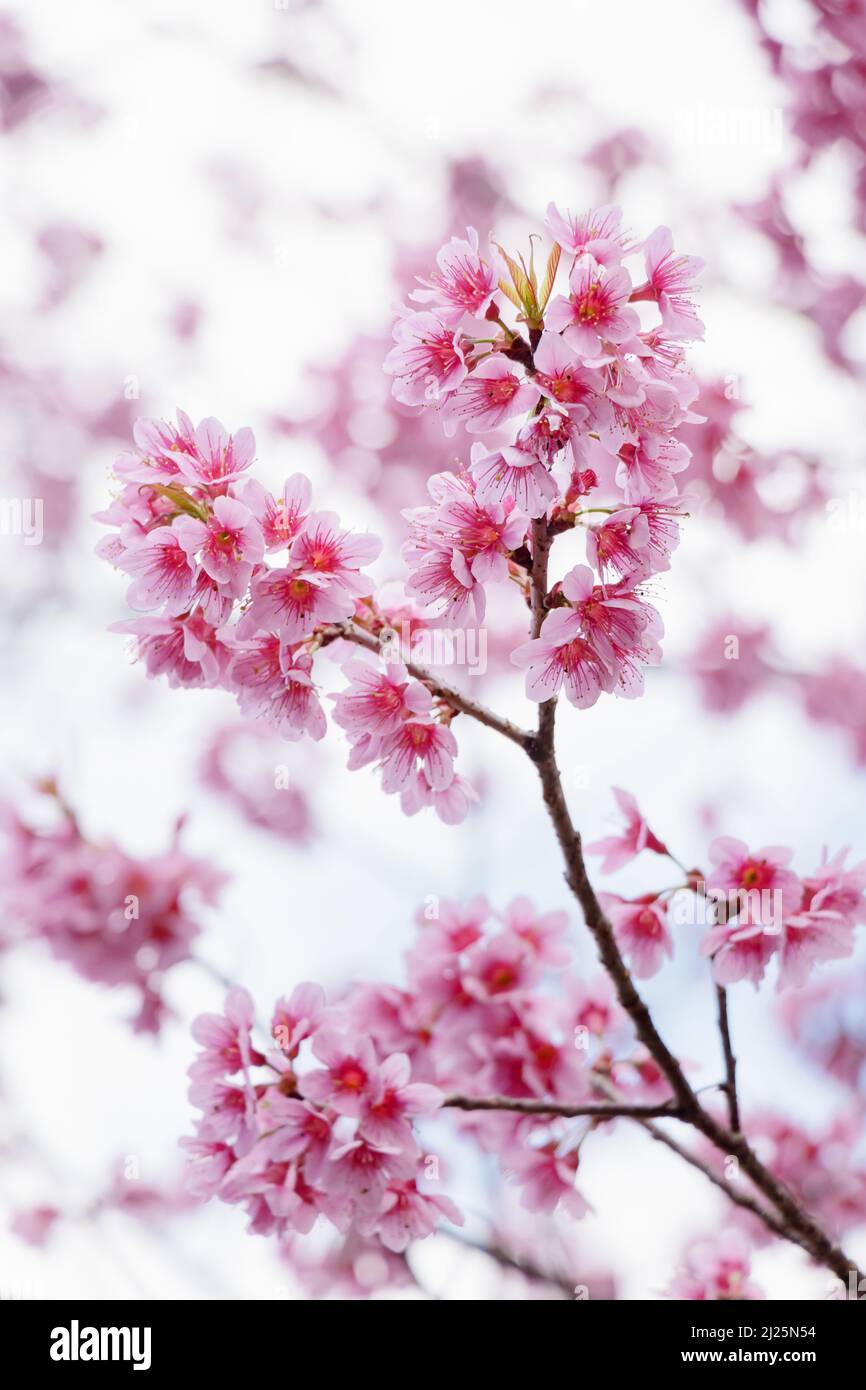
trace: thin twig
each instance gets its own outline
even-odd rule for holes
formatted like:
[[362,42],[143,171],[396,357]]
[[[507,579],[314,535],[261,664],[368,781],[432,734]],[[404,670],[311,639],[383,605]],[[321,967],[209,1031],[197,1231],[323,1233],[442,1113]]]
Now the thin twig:
[[728,1105],[731,1129],[737,1133],[741,1130],[738,1098],[736,1084],[736,1059],[733,1049],[728,1012],[726,989],[717,983],[716,992],[718,1011],[717,1016],[725,1063],[726,1080],[725,1089]]
[[669,1103],[652,1105],[632,1105],[625,1103],[590,1103],[582,1105],[573,1105],[551,1101],[503,1096],[494,1096],[482,1098],[454,1094],[446,1096],[441,1106],[468,1111],[506,1111],[534,1115],[547,1115],[568,1118],[584,1117],[597,1119],[630,1118],[636,1120],[658,1118],[682,1118],[683,1112]]
[[529,1280],[551,1286],[574,1298],[575,1286],[564,1278],[554,1273],[545,1271],[541,1267],[510,1252],[497,1243],[489,1245],[466,1236],[456,1229],[441,1226],[436,1233],[465,1248],[487,1256],[503,1267],[518,1272]]
[[708,1164],[680,1144],[665,1132],[649,1121],[644,1121],[641,1125],[655,1141],[663,1145],[676,1154],[685,1162],[699,1171],[733,1203],[752,1213],[779,1236],[802,1245],[801,1241],[790,1233],[781,1221],[749,1195],[738,1190],[730,1184]]

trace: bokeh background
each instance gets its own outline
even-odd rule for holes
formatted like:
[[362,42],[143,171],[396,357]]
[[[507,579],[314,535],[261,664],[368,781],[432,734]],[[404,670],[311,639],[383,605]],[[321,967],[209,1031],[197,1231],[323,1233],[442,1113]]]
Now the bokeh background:
[[[656,583],[667,656],[639,702],[608,701],[560,720],[567,791],[586,839],[606,833],[614,784],[634,791],[656,830],[689,863],[701,861],[713,832],[795,847],[797,868],[811,867],[824,843],[866,855],[866,612],[862,131],[829,106],[802,116],[802,90],[829,50],[814,30],[820,7],[679,0],[412,5],[331,0],[152,0],[147,6],[31,1],[0,16],[3,311],[0,327],[0,495],[44,500],[42,544],[1,534],[0,792],[38,818],[34,781],[54,776],[92,838],[113,836],[134,854],[159,852],[184,814],[183,844],[231,876],[197,946],[205,965],[180,965],[165,984],[173,1015],[157,1039],[130,1032],[131,997],[83,981],[37,942],[12,940],[0,959],[0,1289],[4,1297],[299,1298],[305,1293],[265,1240],[247,1237],[239,1209],[155,1210],[142,1220],[108,1195],[119,1171],[169,1194],[178,1188],[192,1016],[221,1002],[218,974],[249,986],[263,1010],[301,979],[396,978],[424,898],[485,894],[500,907],[523,892],[545,909],[571,906],[529,769],[479,729],[460,729],[465,769],[483,789],[481,805],[458,831],[426,815],[408,821],[369,773],[347,775],[339,736],[315,747],[244,743],[234,702],[220,692],[170,691],[133,666],[109,624],[124,616],[124,580],[93,555],[112,462],[138,415],[215,414],[231,429],[252,425],[266,478],[308,472],[320,503],[390,538],[377,577],[400,579],[401,507],[421,503],[427,474],[452,462],[455,444],[394,410],[380,365],[392,310],[446,237],[470,224],[522,245],[552,199],[576,209],[615,199],[636,231],[669,224],[678,247],[707,260],[701,312],[708,332],[695,356],[710,419],[695,447],[693,510],[671,572]],[[582,1187],[597,1213],[560,1233],[580,1268],[613,1272],[617,1298],[656,1299],[671,1280],[687,1240],[725,1225],[725,1207],[700,1176],[622,1126],[587,1149]],[[743,1096],[817,1126],[834,1115],[842,1094],[785,1039],[771,985],[731,991]],[[694,942],[681,933],[677,962],[646,985],[668,1038],[709,1082],[719,1072],[710,983]],[[529,1297],[523,1282],[441,1237],[417,1256],[425,1288],[443,1298]],[[827,1279],[786,1248],[758,1254],[754,1271],[777,1297],[821,1297]],[[449,1182],[481,1235],[499,1184],[477,1161]],[[18,1210],[46,1202],[64,1213],[43,1247],[22,1240],[8,1228]],[[527,719],[519,681],[493,666],[484,691],[489,703]],[[659,869],[638,865],[609,887],[640,890]],[[291,797],[273,809],[274,763],[287,765]],[[718,634],[738,635],[742,660],[725,669]],[[593,960],[575,912],[575,940],[585,969]],[[866,1047],[861,1014],[849,1025]],[[866,1257],[864,1231],[848,1243]]]

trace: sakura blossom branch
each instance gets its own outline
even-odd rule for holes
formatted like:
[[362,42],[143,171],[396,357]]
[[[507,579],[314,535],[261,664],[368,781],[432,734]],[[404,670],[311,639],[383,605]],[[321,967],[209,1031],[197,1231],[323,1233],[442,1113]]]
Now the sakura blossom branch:
[[[826,1198],[813,1214],[787,1178],[760,1161],[742,1125],[725,989],[780,960],[780,984],[802,983],[816,963],[851,953],[855,924],[866,919],[866,866],[845,867],[843,854],[801,877],[787,867],[789,853],[722,838],[710,845],[713,884],[745,898],[712,922],[701,946],[714,974],[729,1125],[706,1107],[662,1035],[635,982],[656,973],[673,953],[670,894],[652,892],[632,901],[593,888],[556,759],[556,719],[560,692],[580,711],[604,697],[638,698],[646,669],[661,662],[662,620],[645,592],[648,579],[670,568],[682,517],[678,479],[691,458],[679,430],[702,423],[691,409],[698,391],[686,364],[687,345],[704,332],[691,299],[700,261],[676,253],[667,227],[634,242],[615,207],[574,216],[550,205],[545,226],[552,243],[543,268],[495,243],[484,249],[473,229],[447,244],[398,317],[385,367],[401,407],[436,410],[446,434],[510,436],[511,443],[471,442],[466,463],[428,479],[428,502],[408,512],[407,583],[401,595],[377,589],[366,570],[382,549],[377,538],[342,527],[334,513],[313,509],[310,480],[294,474],[276,497],[249,474],[256,450],[251,430],[229,434],[216,420],[138,421],[134,451],[117,461],[118,494],[101,518],[117,530],[100,552],[131,579],[127,601],[141,616],[121,624],[150,674],[177,686],[219,687],[290,740],[325,737],[327,722],[319,694],[332,656],[348,683],[328,697],[349,746],[348,769],[372,767],[408,816],[431,809],[449,826],[463,821],[478,795],[456,769],[455,715],[463,714],[523,749],[535,768],[566,876],[606,973],[590,982],[571,973],[565,913],[542,913],[522,897],[497,912],[483,899],[439,905],[406,955],[406,985],[360,985],[329,1001],[318,986],[304,982],[275,1004],[269,1038],[253,1041],[254,1005],[244,990],[230,990],[223,1014],[198,1018],[190,1098],[202,1114],[187,1147],[195,1192],[247,1208],[255,1231],[287,1242],[323,1218],[351,1248],[400,1255],[444,1221],[460,1225],[461,1211],[436,1186],[439,1162],[420,1132],[450,1110],[471,1115],[454,1123],[499,1159],[528,1209],[583,1216],[589,1209],[577,1186],[581,1148],[598,1124],[630,1119],[709,1177],[731,1202],[847,1280],[852,1263],[824,1230],[837,1213]],[[488,588],[498,583],[529,606],[529,638],[510,654],[538,711],[535,729],[525,730],[450,684],[410,649],[393,654],[393,633],[484,623]],[[627,793],[617,792],[626,830],[597,846],[607,873],[645,850],[670,857]],[[738,1166],[762,1200],[713,1174],[712,1162],[683,1148],[657,1124],[673,1117]],[[550,583],[553,541],[567,533],[584,537],[587,560]],[[764,915],[763,893],[780,897],[777,928]],[[683,870],[693,904],[700,898],[697,879]]]

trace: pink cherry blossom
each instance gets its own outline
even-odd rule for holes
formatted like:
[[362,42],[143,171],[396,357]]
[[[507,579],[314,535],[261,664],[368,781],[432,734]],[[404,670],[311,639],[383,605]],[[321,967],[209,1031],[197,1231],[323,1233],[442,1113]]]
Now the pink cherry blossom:
[[13,1214],[9,1227],[12,1233],[25,1242],[37,1248],[46,1245],[57,1222],[62,1216],[62,1212],[56,1207],[45,1205],[20,1209]]
[[556,1145],[548,1144],[541,1148],[510,1150],[505,1157],[506,1172],[521,1186],[521,1205],[534,1212],[551,1212],[559,1207],[572,1218],[580,1219],[591,1209],[574,1185],[578,1166],[577,1150],[559,1152]]
[[353,741],[364,734],[380,737],[397,729],[408,716],[428,713],[432,704],[432,698],[426,688],[411,678],[402,663],[390,661],[383,672],[367,661],[353,660],[343,665],[342,671],[351,684],[335,696],[334,720],[344,728]]
[[713,926],[706,934],[701,943],[701,954],[712,958],[714,977],[719,985],[729,985],[742,980],[749,980],[757,987],[763,978],[767,964],[776,951],[779,944],[779,937],[768,933],[766,927],[759,923],[739,923],[735,921]]
[[424,771],[420,769],[400,792],[401,808],[406,815],[411,816],[428,807],[432,808],[440,820],[448,826],[463,823],[471,808],[480,799],[477,791],[464,777],[456,773],[446,788],[435,788],[431,786]]
[[632,972],[638,979],[649,978],[661,968],[665,956],[673,957],[673,943],[668,927],[666,911],[657,901],[629,901],[609,893],[601,893],[598,898],[612,924],[621,950],[628,960]]
[[435,1087],[424,1083],[410,1082],[411,1064],[407,1054],[395,1053],[381,1063],[375,1076],[372,1091],[365,1094],[362,1101],[358,1132],[372,1143],[382,1148],[399,1147],[404,1143],[408,1119],[413,1116],[430,1114],[441,1105],[442,1093]]
[[470,433],[494,430],[516,415],[524,414],[532,408],[538,399],[537,391],[512,370],[501,356],[493,356],[478,363],[457,389],[447,399],[441,409],[440,416],[446,435],[452,436],[461,422]]
[[600,573],[628,579],[633,583],[670,568],[670,554],[679,542],[679,530],[673,516],[654,502],[645,502],[639,506],[621,508],[611,513],[606,520],[587,529],[587,559]]
[[503,919],[508,930],[525,942],[540,964],[552,968],[560,968],[569,962],[572,954],[565,940],[569,933],[569,919],[565,912],[538,913],[528,898],[517,898],[512,901],[503,914]]
[[208,488],[221,488],[241,476],[252,464],[255,454],[255,440],[252,430],[245,426],[234,435],[230,435],[218,420],[208,417],[195,428],[193,448],[178,453],[178,468],[185,479],[193,485]]
[[226,496],[218,496],[214,500],[206,523],[192,516],[182,516],[172,526],[189,558],[197,557],[206,574],[235,598],[243,597],[254,567],[263,559],[264,542],[260,526],[246,506]]
[[302,983],[295,988],[288,1000],[277,1000],[271,1020],[271,1031],[281,1051],[290,1059],[296,1055],[302,1042],[314,1033],[322,1021],[325,1005],[325,995],[321,987],[313,983]]
[[383,1195],[381,1209],[376,1220],[375,1228],[384,1246],[390,1251],[403,1252],[413,1240],[423,1239],[432,1233],[443,1216],[453,1225],[462,1226],[465,1220],[456,1205],[445,1194],[431,1194],[420,1192],[415,1181],[389,1184]]
[[195,573],[195,567],[188,552],[181,543],[181,533],[173,527],[159,526],[123,551],[116,561],[117,566],[133,576],[133,581],[127,593],[128,605],[137,610],[147,610],[163,607],[169,616],[178,616],[191,606]]
[[263,1057],[252,1048],[251,1033],[253,1022],[253,1003],[248,991],[234,987],[227,996],[223,1015],[203,1014],[193,1024],[193,1036],[204,1050],[189,1072],[193,1080],[207,1080],[232,1074],[241,1070],[247,1073],[253,1062],[263,1062]]
[[621,229],[622,212],[620,208],[612,205],[605,205],[575,217],[569,210],[563,215],[552,201],[547,208],[546,226],[563,250],[575,256],[590,255],[601,265],[617,265],[622,258],[628,239]]
[[520,511],[533,518],[544,515],[558,494],[558,490],[546,464],[540,461],[536,455],[526,449],[508,446],[489,454],[480,446],[473,446],[470,471],[475,481],[476,497],[481,504],[500,504],[510,500]]
[[673,238],[668,227],[658,227],[645,241],[645,255],[647,284],[636,291],[633,297],[637,300],[651,298],[658,302],[665,331],[674,337],[701,338],[703,334],[703,325],[698,317],[690,298],[695,288],[695,282],[705,263],[700,258],[689,256],[676,256],[673,251]]
[[596,704],[601,692],[613,690],[614,676],[605,660],[581,632],[579,622],[570,610],[556,609],[545,619],[540,637],[522,644],[511,653],[512,664],[527,670],[526,693],[528,698],[540,703],[555,697],[563,685],[568,700],[581,710]]
[[457,744],[453,734],[446,726],[419,718],[413,718],[403,722],[398,729],[384,737],[381,748],[382,788],[388,793],[404,790],[420,763],[431,791],[444,791],[454,779],[453,760],[457,752]]
[[290,551],[290,563],[300,573],[317,581],[325,578],[352,595],[361,595],[369,590],[369,579],[360,573],[362,567],[374,561],[381,551],[382,543],[378,537],[368,534],[355,533],[340,527],[338,515],[330,512],[318,512],[309,514],[293,540]]
[[587,845],[587,852],[604,856],[601,866],[602,873],[612,873],[630,861],[646,848],[660,854],[667,854],[666,846],[653,834],[639,809],[636,799],[629,793],[619,788],[612,788],[614,797],[625,822],[622,832]]
[[375,1052],[369,1040],[361,1039],[349,1046],[339,1033],[332,1030],[319,1030],[313,1039],[313,1054],[325,1067],[308,1073],[301,1079],[300,1089],[305,1098],[320,1104],[324,1103],[340,1114],[358,1117],[364,1099],[373,1093],[377,1081]]
[[245,638],[265,629],[278,632],[285,643],[294,643],[310,635],[319,624],[341,622],[351,616],[354,608],[353,599],[346,589],[329,581],[327,577],[310,573],[292,566],[264,570],[252,580],[251,601],[238,626],[238,635]]
[[286,480],[281,496],[277,499],[254,478],[246,479],[236,487],[237,495],[248,508],[260,526],[265,544],[265,549],[268,553],[286,548],[292,541],[305,522],[310,511],[312,494],[311,484],[304,474],[295,474]]
[[393,391],[396,399],[407,405],[419,405],[443,399],[458,389],[468,373],[458,333],[453,332],[436,313],[426,312],[408,312],[397,320],[394,330],[395,345],[385,359],[384,370],[395,377]]
[[632,289],[630,277],[624,268],[604,269],[589,255],[576,260],[570,276],[570,291],[568,297],[560,296],[552,301],[547,318],[547,327],[556,332],[562,332],[567,343],[585,360],[599,357],[604,342],[623,343],[636,334],[640,326],[638,314],[627,305]]
[[437,270],[427,279],[418,276],[422,289],[412,291],[410,298],[417,302],[430,304],[444,322],[459,323],[464,314],[483,315],[498,290],[499,271],[494,259],[486,262],[479,253],[479,238],[474,228],[468,227],[467,239],[453,238],[441,248],[437,255]]
[[667,1298],[683,1301],[751,1301],[764,1299],[765,1295],[761,1287],[752,1280],[750,1243],[744,1234],[734,1229],[728,1229],[712,1239],[693,1242],[687,1252],[683,1267],[666,1289],[665,1294]]
[[797,875],[787,867],[792,857],[792,851],[783,847],[766,847],[752,853],[744,842],[732,837],[718,837],[708,847],[709,858],[716,867],[707,879],[707,889],[720,890],[729,897],[732,909],[739,913],[741,921],[775,926],[778,932],[783,914],[799,906],[801,887]]

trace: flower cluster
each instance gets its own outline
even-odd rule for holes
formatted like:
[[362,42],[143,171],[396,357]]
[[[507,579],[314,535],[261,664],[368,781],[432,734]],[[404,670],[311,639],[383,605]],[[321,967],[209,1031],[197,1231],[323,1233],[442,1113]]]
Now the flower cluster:
[[[407,307],[396,320],[394,347],[386,360],[398,402],[437,409],[445,432],[494,435],[490,442],[475,441],[460,472],[436,474],[429,485],[433,505],[409,511],[411,534],[403,552],[412,573],[409,589],[440,616],[455,622],[484,619],[486,583],[525,578],[532,554],[534,521],[542,519],[556,531],[584,528],[588,566],[577,565],[548,598],[549,613],[539,636],[513,654],[515,663],[527,668],[527,694],[537,702],[550,698],[564,684],[567,696],[581,708],[593,704],[602,691],[634,697],[642,690],[641,667],[659,661],[660,619],[639,588],[652,575],[668,568],[678,537],[678,475],[688,466],[690,451],[676,436],[680,425],[701,419],[690,410],[698,389],[685,367],[685,344],[703,334],[690,297],[702,262],[674,253],[670,231],[661,227],[642,243],[634,243],[621,225],[621,209],[606,206],[573,218],[550,206],[546,225],[553,243],[540,284],[533,259],[514,258],[496,243],[483,250],[474,229],[441,248],[435,270],[410,297],[421,307]],[[642,255],[645,277],[636,284],[625,262]],[[637,305],[655,305],[655,322],[642,323]],[[510,327],[502,315],[517,311]]]
[[766,1296],[762,1288],[754,1282],[751,1276],[751,1251],[749,1242],[740,1230],[731,1229],[714,1238],[693,1241],[686,1252],[682,1267],[664,1293],[667,1298],[682,1301],[746,1301],[763,1300]]
[[[115,630],[132,634],[150,676],[165,675],[173,686],[218,686],[234,694],[245,717],[264,720],[286,739],[323,738],[327,721],[313,676],[315,653],[340,637],[349,618],[372,637],[390,633],[396,614],[370,597],[372,582],[362,569],[380,553],[379,539],[343,529],[335,513],[311,510],[311,485],[302,474],[291,476],[278,499],[245,474],[254,460],[254,439],[248,428],[230,436],[216,420],[205,420],[197,427],[179,410],[177,426],[144,419],[135,425],[136,453],[120,456],[114,468],[122,489],[100,519],[119,529],[99,546],[102,555],[133,578],[126,597],[131,607],[150,614],[116,624]],[[350,734],[350,768],[377,763],[385,792],[399,794],[407,815],[431,805],[445,822],[454,823],[464,817],[475,794],[452,765],[458,747],[449,726],[454,713],[397,663],[385,662],[385,675],[378,675],[369,651],[345,665],[350,686],[337,699],[336,719]],[[281,553],[282,563],[269,564],[265,557]]]
[[[570,1106],[605,1098],[611,1085],[630,1103],[665,1101],[668,1090],[634,1039],[607,980],[586,981],[562,972],[570,960],[565,913],[538,913],[526,899],[517,899],[499,916],[482,897],[465,903],[441,902],[419,914],[420,934],[407,956],[406,986],[359,984],[329,1005],[318,985],[302,984],[275,1008],[270,1026],[276,1046],[259,1052],[252,1041],[252,1003],[244,990],[230,994],[224,1015],[199,1018],[193,1030],[203,1050],[191,1067],[191,1100],[203,1112],[195,1138],[183,1141],[192,1159],[192,1190],[246,1207],[255,1231],[283,1236],[308,1232],[320,1215],[342,1232],[377,1238],[391,1251],[431,1232],[440,1217],[461,1220],[451,1201],[431,1189],[439,1178],[439,1158],[420,1147],[413,1123],[454,1100],[492,1095],[530,1101],[548,1099]],[[501,1109],[464,1118],[463,1128],[482,1148],[496,1154],[507,1177],[520,1188],[521,1204],[533,1212],[563,1211],[578,1218],[589,1208],[575,1185],[581,1145],[593,1121]]]
[[[411,1240],[430,1234],[441,1216],[462,1225],[462,1216],[447,1197],[420,1189],[425,1163],[412,1122],[439,1107],[442,1094],[432,1085],[412,1080],[412,1067],[407,1053],[381,1051],[371,1037],[340,1029],[340,1011],[326,1008],[324,992],[314,985],[302,985],[276,1007],[271,1025],[277,1048],[266,1057],[252,1044],[253,1007],[248,993],[234,988],[226,1000],[225,1015],[201,1015],[192,1029],[203,1050],[190,1069],[192,1103],[204,1111],[195,1138],[182,1140],[192,1159],[190,1190],[200,1197],[217,1193],[225,1201],[245,1205],[253,1232],[285,1237],[308,1233],[321,1215],[343,1234],[351,1230],[366,1238],[375,1235],[389,1250],[402,1251]],[[268,1079],[254,1083],[252,1070],[267,1066]],[[228,1080],[241,1073],[240,1085]]]
[[308,767],[300,763],[290,769],[280,762],[284,752],[278,733],[265,723],[240,721],[218,728],[210,738],[200,761],[200,777],[204,786],[224,798],[247,822],[291,843],[306,845],[315,837],[317,825],[308,785],[314,780]]
[[0,875],[4,912],[30,936],[45,939],[55,956],[70,963],[87,980],[114,986],[132,985],[140,994],[140,1008],[133,1025],[137,1031],[158,1031],[165,1012],[161,986],[166,971],[191,957],[191,946],[200,929],[194,912],[204,904],[213,904],[226,877],[207,862],[184,853],[176,839],[165,853],[147,858],[133,857],[112,841],[93,842],[84,836],[71,810],[59,798],[52,784],[44,789],[50,792],[59,815],[51,828],[30,825],[10,806],[2,807],[2,827],[7,842]]
[[[710,843],[707,854],[714,869],[707,875],[692,869],[674,888],[629,900],[607,892],[599,895],[622,952],[638,978],[654,975],[673,952],[671,922],[707,925],[700,951],[712,960],[715,979],[721,986],[747,979],[759,985],[773,956],[778,958],[778,988],[803,986],[816,965],[852,955],[856,925],[866,922],[866,861],[846,867],[847,849],[830,857],[826,851],[814,872],[800,876],[789,867],[792,850],[775,846],[751,851],[744,841],[720,836]],[[678,862],[650,830],[633,799],[626,792],[616,792],[625,823],[621,833],[587,846],[589,852],[604,856],[603,867],[607,872],[621,867],[645,848]]]

